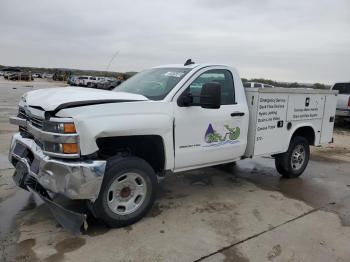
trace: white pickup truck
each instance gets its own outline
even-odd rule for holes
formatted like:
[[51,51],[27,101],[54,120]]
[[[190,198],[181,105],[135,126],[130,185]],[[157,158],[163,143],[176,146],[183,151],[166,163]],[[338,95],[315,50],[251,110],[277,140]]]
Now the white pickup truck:
[[346,82],[348,83],[338,83],[334,84],[331,88],[332,90],[336,90],[339,92],[336,109],[336,117],[345,120],[350,120],[350,82]]
[[[19,132],[13,136],[9,156],[10,161],[16,168],[14,180],[18,186],[38,193],[54,211],[61,210],[59,214],[53,212],[59,222],[68,228],[80,227],[87,216],[59,207],[52,198],[53,194],[59,194],[74,200],[85,200],[92,214],[111,227],[125,226],[142,218],[151,207],[155,199],[158,177],[177,172],[233,162],[241,159],[267,155],[274,156],[277,170],[284,178],[295,178],[302,174],[308,163],[311,145],[318,146],[332,141],[337,91],[325,90],[271,88],[254,88],[244,89],[238,73],[233,67],[211,64],[191,64],[187,65],[169,65],[153,68],[139,73],[111,91],[69,87],[37,90],[24,94],[20,100],[18,116],[10,118],[10,122],[19,126]],[[68,225],[64,215],[71,215]]]

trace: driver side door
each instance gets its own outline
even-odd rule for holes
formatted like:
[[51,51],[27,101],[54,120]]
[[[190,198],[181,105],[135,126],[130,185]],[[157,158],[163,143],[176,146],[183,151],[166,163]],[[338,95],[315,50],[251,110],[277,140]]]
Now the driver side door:
[[[189,92],[193,95],[193,103],[189,106],[182,106],[177,103],[174,104],[175,125],[174,129],[175,135],[175,170],[179,171],[204,166],[231,161],[243,155],[245,148],[245,139],[241,140],[240,127],[244,113],[242,116],[232,116],[231,114],[240,110],[241,106],[235,99],[234,79],[231,72],[227,69],[210,69],[197,74],[196,78],[186,87],[179,98]],[[208,109],[200,107],[200,96],[202,85],[209,82],[215,82],[221,84],[221,106],[217,109]]]

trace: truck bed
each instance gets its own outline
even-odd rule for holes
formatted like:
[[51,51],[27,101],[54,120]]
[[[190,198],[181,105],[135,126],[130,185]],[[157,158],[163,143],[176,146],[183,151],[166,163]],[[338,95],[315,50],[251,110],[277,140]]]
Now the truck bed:
[[251,88],[246,90],[246,94],[250,117],[249,119],[248,142],[245,157],[250,157],[275,154],[287,151],[290,139],[293,134],[298,128],[303,126],[311,127],[315,133],[315,137],[313,145],[319,145],[331,142],[334,124],[334,115],[337,99],[337,91],[313,89],[293,88]]

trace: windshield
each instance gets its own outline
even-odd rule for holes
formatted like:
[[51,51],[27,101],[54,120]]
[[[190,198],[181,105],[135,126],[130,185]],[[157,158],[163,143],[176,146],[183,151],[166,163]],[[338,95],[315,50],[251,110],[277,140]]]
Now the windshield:
[[192,68],[157,68],[155,69],[146,70],[137,74],[121,84],[112,91],[119,92],[126,92],[138,94],[143,95],[149,99],[154,100],[162,100],[179,82]]
[[338,83],[334,85],[333,90],[338,90],[339,92],[339,94],[350,94],[350,83]]

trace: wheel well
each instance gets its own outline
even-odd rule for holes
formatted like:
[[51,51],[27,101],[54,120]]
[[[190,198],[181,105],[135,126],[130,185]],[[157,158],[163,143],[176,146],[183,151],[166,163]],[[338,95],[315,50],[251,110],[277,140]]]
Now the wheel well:
[[310,146],[315,144],[315,134],[313,128],[309,126],[305,126],[297,129],[293,134],[292,138],[296,136],[300,136],[306,138],[308,141]]
[[155,135],[145,135],[141,136],[126,136],[112,137],[98,138],[96,141],[99,151],[98,153],[100,158],[107,159],[118,154],[125,155],[131,155],[139,157],[143,159],[149,163],[153,168],[155,172],[160,172],[164,170],[165,166],[165,157],[163,141],[161,136]]

